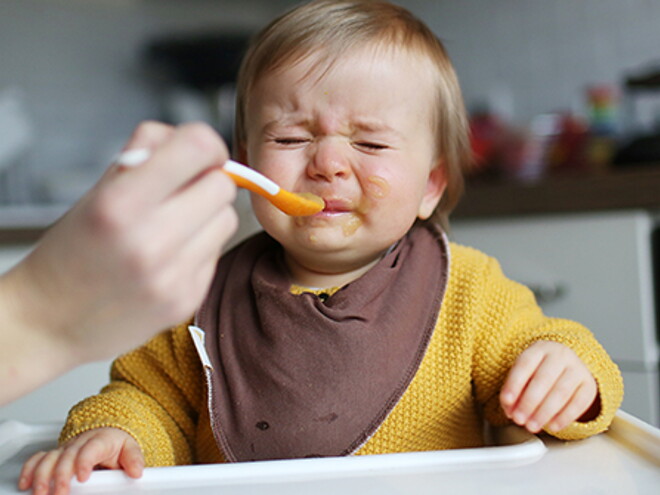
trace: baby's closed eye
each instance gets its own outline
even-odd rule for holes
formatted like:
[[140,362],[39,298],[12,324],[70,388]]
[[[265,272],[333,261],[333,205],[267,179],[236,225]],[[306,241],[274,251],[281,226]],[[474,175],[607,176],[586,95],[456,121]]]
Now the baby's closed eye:
[[300,137],[285,137],[281,138],[276,138],[273,140],[276,144],[284,146],[292,146],[304,144],[310,141],[310,138]]
[[378,151],[388,149],[389,147],[388,145],[381,143],[369,141],[359,141],[354,143],[356,147],[370,151]]

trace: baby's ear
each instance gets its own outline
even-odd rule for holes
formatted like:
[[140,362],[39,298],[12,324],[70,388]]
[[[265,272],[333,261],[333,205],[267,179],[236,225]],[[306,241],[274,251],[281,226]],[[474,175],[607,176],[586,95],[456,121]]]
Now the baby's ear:
[[446,187],[447,183],[445,172],[442,162],[440,162],[430,171],[427,183],[426,190],[419,207],[418,214],[418,219],[425,220],[431,216],[438,204]]

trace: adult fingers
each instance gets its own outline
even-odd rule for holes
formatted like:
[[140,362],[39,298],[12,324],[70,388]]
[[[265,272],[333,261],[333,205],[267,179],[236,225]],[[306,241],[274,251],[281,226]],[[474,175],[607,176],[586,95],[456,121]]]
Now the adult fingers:
[[199,230],[196,234],[182,250],[180,254],[181,258],[181,265],[191,266],[191,270],[189,279],[190,287],[186,290],[190,294],[197,294],[201,299],[205,295],[216,268],[217,263],[228,239],[228,231],[234,232],[238,222],[236,211],[228,210],[218,215]]
[[[173,300],[181,291],[185,281],[191,279],[201,263],[214,267],[222,248],[234,233],[238,223],[235,209],[228,202],[234,199],[235,188],[229,179],[220,171],[211,171],[153,211],[146,221],[130,236],[130,252],[136,253],[131,263],[136,281],[132,286],[136,289],[141,289],[140,296],[146,303],[165,304],[161,318],[167,318],[166,313],[174,313],[179,317],[186,317],[179,308],[194,311],[198,300],[191,307],[191,296],[186,293],[184,298]],[[166,320],[168,325],[176,322]]]
[[174,253],[172,258],[168,260],[168,266],[161,270],[152,290],[155,295],[150,299],[160,301],[158,315],[163,325],[170,325],[189,317],[198,307],[207,291],[217,263],[225,244],[235,229],[238,222],[236,212],[231,208],[227,208],[215,216],[192,236]]
[[[212,275],[215,270],[217,262],[226,249],[226,245],[237,230],[239,223],[239,218],[236,210],[227,208],[214,218],[198,233],[194,242],[201,247],[197,251],[198,255],[194,259],[198,259],[198,270],[207,272],[207,275]],[[190,248],[191,256],[195,256],[195,250]]]
[[152,151],[152,156],[144,163],[127,171],[128,173],[118,175],[114,184],[114,193],[144,204],[154,204],[159,203],[183,187],[207,168],[224,164],[228,157],[227,149],[222,140],[210,126],[192,122],[176,128],[164,142]]
[[185,188],[162,204],[154,214],[150,223],[145,228],[141,235],[145,241],[159,239],[160,247],[171,250],[163,253],[164,256],[169,257],[202,228],[227,209],[234,209],[229,206],[234,200],[236,195],[236,188],[231,180],[223,173],[218,170],[210,170],[199,177]]
[[142,148],[151,149],[158,147],[174,133],[175,129],[173,126],[155,121],[146,121],[138,125],[124,147],[123,151]]
[[[143,149],[152,150],[158,147],[172,135],[174,131],[174,127],[170,125],[154,121],[145,121],[138,125],[122,149],[122,153],[131,150]],[[106,171],[99,183],[103,183],[120,174],[129,172],[126,167],[122,167],[121,164],[113,163]]]

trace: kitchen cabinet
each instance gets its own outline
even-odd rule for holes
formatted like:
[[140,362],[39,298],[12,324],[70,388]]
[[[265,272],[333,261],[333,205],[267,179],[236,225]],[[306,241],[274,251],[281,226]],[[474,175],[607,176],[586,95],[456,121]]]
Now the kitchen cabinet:
[[477,248],[498,259],[506,275],[532,288],[544,312],[550,316],[573,319],[589,327],[622,371],[625,387],[623,409],[655,425],[660,425],[660,400],[659,396],[657,327],[654,294],[652,237],[656,226],[653,216],[645,210],[620,210],[607,212],[552,214],[489,218],[460,218],[452,222],[451,239]]

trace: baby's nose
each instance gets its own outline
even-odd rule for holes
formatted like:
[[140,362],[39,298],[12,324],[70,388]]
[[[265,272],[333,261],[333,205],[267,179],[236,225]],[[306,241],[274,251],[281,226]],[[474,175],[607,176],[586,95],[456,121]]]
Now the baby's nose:
[[349,145],[336,140],[329,139],[319,141],[316,145],[314,153],[310,160],[308,168],[308,172],[311,177],[322,180],[331,181],[340,178],[348,178],[352,173],[351,165],[345,147]]

